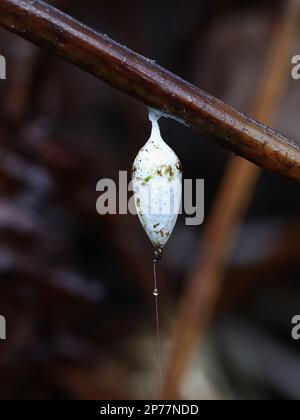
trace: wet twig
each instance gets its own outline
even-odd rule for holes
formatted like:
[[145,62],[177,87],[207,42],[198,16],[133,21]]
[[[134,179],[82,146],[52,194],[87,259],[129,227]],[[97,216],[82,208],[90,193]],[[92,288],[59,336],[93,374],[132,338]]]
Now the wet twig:
[[152,61],[137,54],[112,40],[105,35],[98,33],[49,5],[39,0],[0,0],[0,25],[41,46],[145,103],[150,106],[159,109],[167,115],[178,120],[189,127],[214,140],[235,153],[264,168],[300,183],[300,148],[273,131],[169,72]]

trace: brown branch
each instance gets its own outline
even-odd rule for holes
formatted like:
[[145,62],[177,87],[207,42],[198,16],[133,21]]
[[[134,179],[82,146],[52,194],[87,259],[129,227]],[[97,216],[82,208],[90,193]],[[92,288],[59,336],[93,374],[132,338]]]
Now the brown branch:
[[[198,257],[193,274],[187,282],[175,327],[170,357],[167,368],[165,389],[167,398],[177,397],[178,388],[187,366],[197,343],[199,345],[204,336],[209,323],[213,315],[218,298],[221,291],[226,270],[228,258],[232,250],[237,226],[239,226],[245,214],[249,204],[260,173],[259,168],[246,161],[233,156],[228,166],[212,212],[205,228],[204,236],[199,246]],[[287,76],[292,43],[298,26],[298,15],[294,7],[294,0],[290,0],[279,27],[274,37],[262,81],[258,90],[258,94],[253,106],[253,113],[265,122],[272,123],[276,118],[279,108],[288,80]]]
[[207,136],[235,153],[260,166],[295,181],[300,183],[300,148],[272,130],[241,113],[164,69],[150,60],[139,55],[102,34],[96,32],[49,5],[39,0],[0,0],[0,25],[50,51],[143,102],[147,105],[160,110],[166,115],[171,117]]

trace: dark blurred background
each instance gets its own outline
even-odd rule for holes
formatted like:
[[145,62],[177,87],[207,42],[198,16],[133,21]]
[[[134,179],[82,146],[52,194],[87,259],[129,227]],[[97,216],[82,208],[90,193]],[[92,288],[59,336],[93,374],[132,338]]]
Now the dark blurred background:
[[[129,170],[138,151],[148,138],[150,129],[145,106],[50,54],[0,28],[0,53],[7,58],[7,80],[0,83],[0,310],[7,320],[7,340],[0,342],[0,399],[113,399],[152,398],[156,391],[156,341],[152,294],[151,245],[135,216],[99,216],[96,212],[96,183],[102,178],[118,179],[119,170]],[[299,260],[300,250],[299,187],[263,171],[246,217],[241,227],[228,267],[214,318],[180,385],[179,397],[185,399],[300,399],[300,343],[291,339],[291,318],[300,312]],[[95,1],[76,2],[57,0],[50,3],[138,52],[241,110],[248,113],[265,64],[274,27],[281,14],[283,1],[194,0],[186,1]],[[205,226],[187,228],[181,216],[159,267],[161,322],[164,360],[167,365],[172,326]],[[230,154],[199,135],[171,120],[163,120],[161,124],[163,136],[180,158],[184,167],[184,178],[205,178],[205,208],[207,221]],[[291,79],[281,109],[276,129],[298,142],[298,115],[300,100],[300,85]],[[298,33],[293,48],[295,54],[300,53],[300,41]]]

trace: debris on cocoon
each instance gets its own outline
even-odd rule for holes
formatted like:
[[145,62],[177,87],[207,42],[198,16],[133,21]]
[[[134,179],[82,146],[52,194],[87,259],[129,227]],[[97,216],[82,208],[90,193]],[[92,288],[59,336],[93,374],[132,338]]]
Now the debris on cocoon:
[[182,192],[182,167],[178,158],[172,149],[162,139],[158,122],[161,114],[156,111],[150,110],[149,114],[149,118],[152,124],[152,130],[151,135],[148,141],[140,151],[135,160],[132,169],[133,188],[137,212],[142,225],[153,245],[156,257],[159,258],[163,248],[166,244],[175,226],[180,209]]

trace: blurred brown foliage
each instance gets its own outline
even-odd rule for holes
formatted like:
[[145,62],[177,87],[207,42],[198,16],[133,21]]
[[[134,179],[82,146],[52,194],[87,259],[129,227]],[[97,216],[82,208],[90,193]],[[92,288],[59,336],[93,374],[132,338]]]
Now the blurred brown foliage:
[[[7,342],[0,342],[0,399],[48,399],[59,398],[82,399],[147,398],[153,396],[155,334],[152,302],[151,247],[137,221],[133,216],[99,216],[96,212],[96,182],[102,178],[118,179],[118,170],[128,170],[137,152],[150,133],[144,106],[36,47],[0,29],[0,51],[8,61],[8,80],[0,83],[0,313],[7,318]],[[183,398],[300,398],[300,360],[296,343],[290,340],[290,320],[299,309],[299,200],[298,187],[264,172],[256,192],[229,265],[214,322],[207,337],[208,354],[203,350],[201,361],[195,360],[193,374],[189,373],[181,389]],[[261,71],[281,3],[277,1],[192,0],[188,4],[178,1],[146,1],[108,2],[89,0],[83,2],[51,1],[63,10],[143,54],[242,110],[247,111]],[[206,213],[208,218],[229,154],[208,142],[194,141],[197,135],[171,121],[163,121],[162,126],[164,136],[180,157],[184,165],[186,178],[204,178],[206,182]],[[194,260],[202,228],[185,227],[182,217],[171,240],[160,268],[162,323],[166,343],[185,278]],[[300,92],[291,80],[277,127],[296,140]],[[300,49],[300,42],[295,41],[295,55]]]

